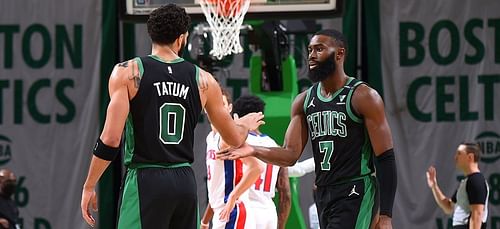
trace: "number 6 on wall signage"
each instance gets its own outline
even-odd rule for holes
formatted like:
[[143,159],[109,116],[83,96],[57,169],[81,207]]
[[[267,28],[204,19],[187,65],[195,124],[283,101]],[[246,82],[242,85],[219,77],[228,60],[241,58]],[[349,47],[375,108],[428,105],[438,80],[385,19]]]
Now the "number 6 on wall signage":
[[159,110],[160,126],[159,135],[159,139],[165,144],[178,144],[182,141],[183,137],[185,120],[185,109],[182,104],[176,103],[164,103]]

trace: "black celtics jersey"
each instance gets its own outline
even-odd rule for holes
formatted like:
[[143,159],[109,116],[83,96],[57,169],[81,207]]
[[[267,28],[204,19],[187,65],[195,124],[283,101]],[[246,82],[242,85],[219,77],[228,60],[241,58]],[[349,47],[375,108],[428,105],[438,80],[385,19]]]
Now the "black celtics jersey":
[[125,165],[141,163],[163,164],[180,163],[192,163],[194,158],[193,146],[194,136],[194,130],[202,110],[197,83],[199,72],[198,67],[180,58],[167,63],[156,56],[148,56],[135,59],[138,63],[141,74],[140,84],[137,94],[130,102],[130,111],[126,127]]
[[348,78],[345,86],[333,94],[329,99],[321,95],[321,83],[317,83],[308,89],[304,104],[304,109],[309,131],[315,163],[316,179],[316,185],[321,186],[336,184],[370,174],[374,171],[372,158],[373,152],[367,132],[362,119],[353,111],[351,100],[355,88],[363,82],[353,78]]

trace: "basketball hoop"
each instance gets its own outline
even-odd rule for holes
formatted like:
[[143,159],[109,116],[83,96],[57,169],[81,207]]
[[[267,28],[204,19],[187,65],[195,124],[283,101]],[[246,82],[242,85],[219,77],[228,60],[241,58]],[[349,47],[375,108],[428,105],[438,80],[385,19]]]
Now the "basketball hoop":
[[243,48],[241,46],[239,38],[240,31],[245,15],[248,10],[250,4],[250,0],[199,0],[200,5],[203,12],[210,27],[213,46],[210,54],[220,60],[225,56],[243,52]]

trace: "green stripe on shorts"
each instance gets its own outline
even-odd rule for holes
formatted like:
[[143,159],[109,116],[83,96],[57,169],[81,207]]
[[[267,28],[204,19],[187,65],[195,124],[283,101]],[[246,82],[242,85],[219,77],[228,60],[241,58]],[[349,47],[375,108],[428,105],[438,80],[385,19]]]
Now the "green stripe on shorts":
[[130,169],[127,171],[127,175],[124,187],[122,199],[120,209],[120,214],[118,224],[118,229],[141,229],[141,222],[140,213],[139,198],[137,178],[137,169]]
[[364,180],[363,178],[364,184],[364,194],[362,202],[360,207],[360,211],[357,218],[356,225],[355,229],[365,229],[370,228],[371,223],[372,219],[372,213],[375,201],[375,191],[376,186],[374,184],[376,178],[373,176],[366,176]]

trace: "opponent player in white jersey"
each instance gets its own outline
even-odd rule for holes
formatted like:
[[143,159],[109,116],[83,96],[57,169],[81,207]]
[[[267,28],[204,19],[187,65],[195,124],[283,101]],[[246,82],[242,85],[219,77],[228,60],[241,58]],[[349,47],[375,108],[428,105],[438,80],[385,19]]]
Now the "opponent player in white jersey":
[[[259,159],[259,164],[265,168],[253,186],[249,189],[249,196],[250,200],[249,205],[252,209],[255,217],[256,228],[261,229],[284,229],[290,210],[290,189],[287,168],[282,168],[278,166],[265,163]],[[233,113],[241,117],[249,113],[256,112],[264,112],[265,103],[257,96],[246,95],[239,98],[233,103]],[[251,145],[271,147],[279,147],[277,143],[270,137],[262,133],[258,129],[249,133],[246,142]],[[279,193],[278,209],[279,217],[272,198],[275,196],[276,188]]]
[[[252,209],[248,207],[249,201],[247,190],[254,184],[264,169],[259,163],[261,161],[253,157],[235,160],[216,160],[215,153],[225,146],[223,140],[212,125],[212,130],[208,135],[206,139],[207,145],[207,155],[206,159],[207,169],[207,184],[209,203],[200,224],[202,229],[208,228],[210,219],[212,219],[212,228],[217,229],[256,229],[255,222],[252,215]],[[223,98],[224,106],[227,110],[227,112],[231,112],[230,96],[223,90]],[[212,217],[215,213],[216,217]]]

